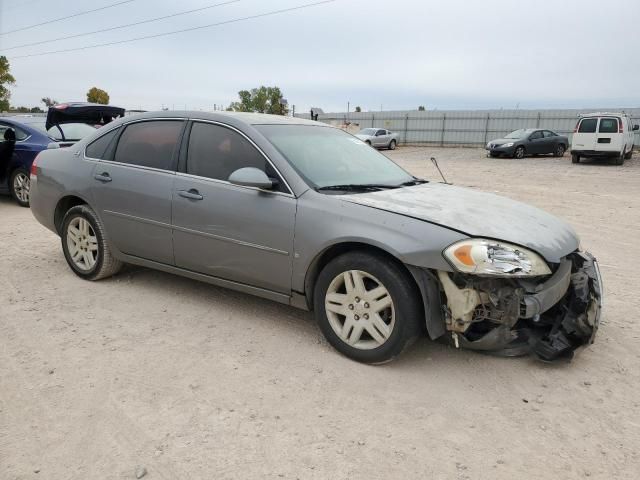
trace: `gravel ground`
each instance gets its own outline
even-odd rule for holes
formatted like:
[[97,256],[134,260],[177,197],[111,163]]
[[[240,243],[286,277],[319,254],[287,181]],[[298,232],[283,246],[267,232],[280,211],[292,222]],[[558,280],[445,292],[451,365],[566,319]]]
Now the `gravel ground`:
[[389,154],[415,174],[438,179],[428,157],[435,154],[450,182],[491,191],[541,207],[573,223],[583,242],[600,260],[605,283],[605,317],[596,342],[570,364],[548,365],[529,359],[502,359],[453,349],[424,339],[394,363],[379,367],[359,365],[340,356],[325,343],[310,314],[260,299],[150,270],[131,268],[111,279],[95,283],[83,282],[67,269],[57,237],[40,226],[28,212],[2,197],[0,203],[0,479],[136,478],[136,473],[151,479],[365,479],[418,478],[441,479],[632,479],[640,472],[640,330],[636,316],[640,306],[637,244],[640,233],[640,162],[634,159],[620,168],[597,162],[572,166],[569,158],[488,159],[480,149],[403,148]]

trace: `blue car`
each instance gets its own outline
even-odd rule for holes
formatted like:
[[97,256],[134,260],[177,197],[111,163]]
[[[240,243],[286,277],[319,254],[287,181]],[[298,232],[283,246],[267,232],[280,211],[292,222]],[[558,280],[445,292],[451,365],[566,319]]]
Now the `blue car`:
[[0,194],[10,195],[20,206],[29,207],[30,179],[30,171],[33,161],[40,152],[47,149],[68,147],[93,132],[96,128],[124,115],[124,109],[117,107],[87,103],[67,103],[51,107],[46,116],[20,115],[0,118]]

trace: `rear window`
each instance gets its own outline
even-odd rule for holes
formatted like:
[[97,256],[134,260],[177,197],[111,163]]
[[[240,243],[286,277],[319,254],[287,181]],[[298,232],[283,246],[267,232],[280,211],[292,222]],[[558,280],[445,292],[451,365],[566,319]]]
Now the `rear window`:
[[599,126],[599,133],[618,133],[618,118],[601,118]]
[[116,150],[114,160],[121,163],[149,167],[166,170],[171,170],[175,169],[173,160],[174,152],[177,147],[183,125],[183,121],[150,121],[135,123],[127,126],[120,138]]
[[105,134],[100,137],[87,146],[85,155],[90,158],[108,160],[111,156],[113,148],[109,148],[113,146],[113,145],[118,132],[120,128],[116,128]]
[[78,141],[87,136],[95,132],[95,127],[84,123],[70,123],[68,124],[55,125],[48,130],[47,133],[52,139],[59,141]]
[[586,119],[582,119],[579,126],[578,132],[581,133],[595,133],[596,131],[597,124],[598,120],[597,118],[590,118]]

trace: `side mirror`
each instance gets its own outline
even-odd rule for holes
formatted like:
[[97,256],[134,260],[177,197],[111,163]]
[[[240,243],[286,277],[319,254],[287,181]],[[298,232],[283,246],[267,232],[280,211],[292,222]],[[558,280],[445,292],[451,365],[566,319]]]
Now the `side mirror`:
[[229,176],[228,181],[232,184],[241,186],[252,187],[267,190],[274,188],[274,182],[270,180],[264,171],[254,167],[244,167],[246,168],[241,168],[235,171]]
[[636,124],[633,127],[633,131],[638,131],[640,129],[640,125]]

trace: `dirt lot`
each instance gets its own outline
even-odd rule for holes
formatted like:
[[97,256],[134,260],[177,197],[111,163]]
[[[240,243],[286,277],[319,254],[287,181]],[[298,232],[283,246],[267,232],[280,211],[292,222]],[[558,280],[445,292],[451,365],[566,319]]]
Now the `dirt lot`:
[[568,158],[488,159],[480,149],[404,148],[391,155],[415,174],[438,179],[427,157],[435,154],[450,181],[532,203],[570,221],[601,263],[606,292],[604,320],[597,341],[571,364],[549,366],[530,359],[502,359],[452,349],[424,339],[396,362],[379,368],[359,365],[336,354],[323,339],[310,314],[260,299],[154,271],[132,268],[115,278],[96,283],[82,282],[67,269],[57,237],[37,224],[29,211],[0,198],[0,479],[134,478],[137,465],[145,467],[149,479],[410,479],[619,479],[639,478],[640,466],[640,359],[638,313],[640,210],[640,161],[634,159],[620,168],[599,162],[573,166]]

